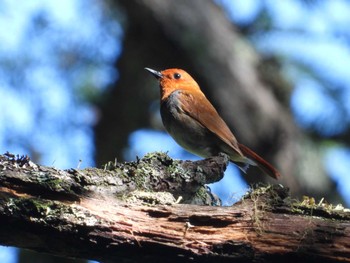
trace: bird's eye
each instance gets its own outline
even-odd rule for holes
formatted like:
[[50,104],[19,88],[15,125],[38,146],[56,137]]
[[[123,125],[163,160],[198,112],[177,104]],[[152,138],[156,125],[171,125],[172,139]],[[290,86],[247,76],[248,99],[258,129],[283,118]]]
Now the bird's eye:
[[180,79],[181,78],[181,74],[177,73],[174,73],[174,78],[176,79]]

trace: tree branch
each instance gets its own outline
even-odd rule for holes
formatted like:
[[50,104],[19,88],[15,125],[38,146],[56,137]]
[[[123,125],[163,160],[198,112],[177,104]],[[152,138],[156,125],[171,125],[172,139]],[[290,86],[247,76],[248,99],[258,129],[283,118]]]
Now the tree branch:
[[223,156],[211,158],[196,162],[188,162],[176,161],[161,153],[150,154],[135,162],[125,163],[109,163],[102,169],[91,168],[80,170],[76,169],[60,170],[35,164],[25,157],[18,157],[8,154],[0,157],[0,243],[70,257],[88,258],[103,261],[142,262],[215,262],[231,262],[237,260],[244,262],[307,260],[307,262],[326,261],[332,262],[343,261],[350,261],[350,213],[348,209],[321,204],[317,205],[310,198],[301,203],[292,201],[288,194],[288,190],[280,185],[258,188],[250,192],[239,202],[231,207],[209,206],[175,203],[180,195],[185,203],[217,204],[216,198],[204,186],[208,179],[212,182],[221,178],[227,164],[227,158]]

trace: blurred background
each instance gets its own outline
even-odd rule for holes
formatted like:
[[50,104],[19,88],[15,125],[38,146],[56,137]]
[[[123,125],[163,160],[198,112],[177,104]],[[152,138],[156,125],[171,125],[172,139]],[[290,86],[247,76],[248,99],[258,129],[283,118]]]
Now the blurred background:
[[[0,6],[0,152],[29,155],[34,162],[63,169],[78,166],[81,159],[80,167],[99,166],[111,160],[132,161],[150,151],[163,151],[178,159],[199,159],[183,150],[164,132],[159,113],[159,90],[156,80],[142,69],[148,67],[158,70],[175,67],[183,68],[193,76],[240,141],[253,149],[276,166],[284,177],[278,182],[290,188],[292,196],[301,199],[304,194],[336,204],[350,205],[350,150],[350,0],[286,0],[282,1],[262,0],[231,1],[227,0],[166,1],[162,0],[66,0],[55,1],[35,0],[21,1],[1,0]],[[251,168],[245,176],[231,164],[222,181],[210,186],[213,192],[219,195],[226,206],[232,204],[244,194],[252,183],[261,182],[275,183]],[[0,262],[69,262],[73,261],[9,247],[0,247]]]

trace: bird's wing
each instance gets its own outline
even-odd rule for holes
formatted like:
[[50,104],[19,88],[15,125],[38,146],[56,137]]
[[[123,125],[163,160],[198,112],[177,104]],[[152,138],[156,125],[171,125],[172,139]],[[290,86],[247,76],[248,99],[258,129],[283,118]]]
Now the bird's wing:
[[239,155],[243,156],[240,150],[236,139],[224,121],[213,106],[208,100],[203,93],[199,92],[182,91],[178,93],[179,98],[178,102],[179,102],[184,113],[197,121],[218,137],[224,142],[228,145],[232,147]]

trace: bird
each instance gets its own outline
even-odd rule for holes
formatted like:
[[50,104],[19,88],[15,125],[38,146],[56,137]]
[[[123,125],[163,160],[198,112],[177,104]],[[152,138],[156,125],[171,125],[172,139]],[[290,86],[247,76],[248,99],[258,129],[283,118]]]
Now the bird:
[[186,71],[176,68],[172,68],[159,71],[147,67],[143,68],[150,73],[158,80],[160,88],[160,112],[163,124],[166,130],[177,143],[189,152],[204,158],[217,156],[221,153],[228,155],[231,161],[245,172],[250,165],[256,166],[264,173],[275,179],[280,178],[280,173],[268,162],[248,147],[238,142],[236,138],[220,115],[201,90],[198,84]]

